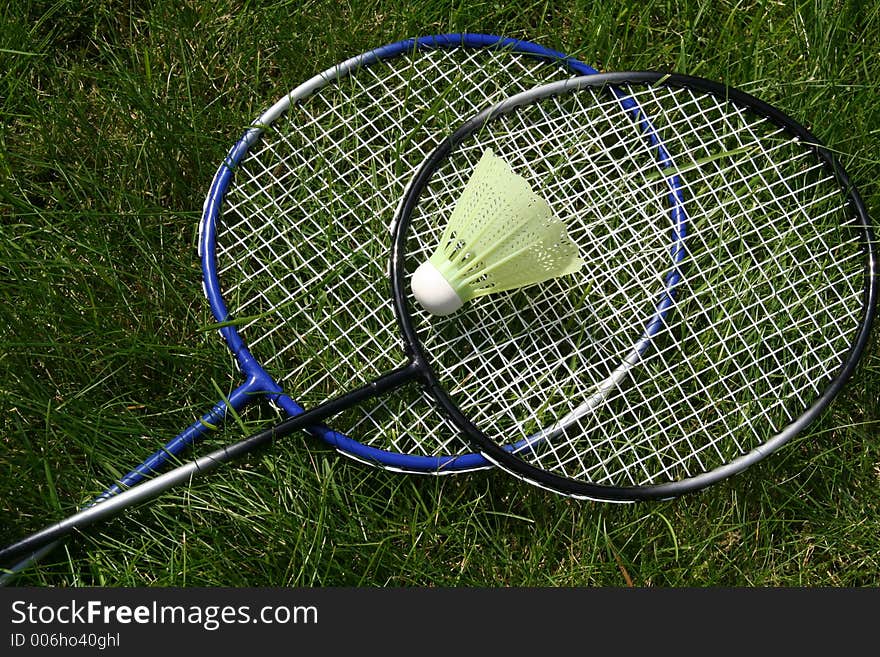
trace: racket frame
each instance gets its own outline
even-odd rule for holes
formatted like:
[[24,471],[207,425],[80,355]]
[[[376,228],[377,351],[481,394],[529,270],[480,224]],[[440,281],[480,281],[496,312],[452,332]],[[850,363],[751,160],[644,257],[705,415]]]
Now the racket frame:
[[[855,369],[867,342],[876,311],[878,289],[877,262],[874,232],[860,195],[835,157],[814,135],[780,110],[738,89],[699,77],[647,71],[596,74],[554,82],[519,93],[474,116],[443,142],[428,156],[408,188],[395,219],[391,261],[392,289],[397,316],[414,360],[424,364],[422,374],[430,393],[453,424],[460,428],[487,460],[511,474],[529,483],[570,497],[602,501],[634,501],[650,499],[666,499],[704,488],[744,470],[784,445],[817,418],[838,394]],[[620,98],[620,87],[628,83],[669,85],[732,100],[751,109],[809,146],[845,192],[857,220],[853,228],[861,232],[865,282],[861,321],[841,368],[813,403],[799,416],[767,441],[723,465],[709,471],[671,482],[628,487],[589,483],[562,476],[535,466],[516,455],[516,451],[491,439],[462,412],[440,382],[414,327],[408,305],[404,266],[407,234],[419,198],[438,166],[467,137],[495,118],[542,99],[587,88],[606,88]],[[677,284],[678,259],[673,247],[674,267],[667,276],[666,285]],[[584,413],[590,412],[594,406],[587,404]]]

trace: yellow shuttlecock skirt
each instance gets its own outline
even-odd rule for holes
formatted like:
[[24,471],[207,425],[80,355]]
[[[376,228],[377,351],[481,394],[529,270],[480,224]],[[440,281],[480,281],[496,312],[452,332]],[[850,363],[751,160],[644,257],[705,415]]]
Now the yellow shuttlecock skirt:
[[563,222],[554,216],[547,202],[533,191],[525,179],[514,172],[503,159],[486,150],[481,157],[456,204],[442,235],[437,249],[426,263],[422,264],[413,276],[412,287],[417,300],[430,312],[440,315],[449,314],[469,300],[479,296],[532,285],[577,271],[583,264],[577,245],[572,241]]

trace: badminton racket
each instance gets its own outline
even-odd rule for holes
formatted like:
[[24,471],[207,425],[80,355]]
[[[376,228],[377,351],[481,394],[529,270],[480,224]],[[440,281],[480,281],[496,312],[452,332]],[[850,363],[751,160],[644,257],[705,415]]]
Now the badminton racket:
[[[782,112],[741,91],[699,78],[653,73],[622,73],[576,78],[523,92],[475,116],[432,152],[408,188],[397,215],[389,270],[394,307],[410,357],[406,364],[282,424],[163,475],[0,551],[3,559],[115,513],[270,440],[418,380],[429,390],[451,422],[499,466],[530,482],[570,496],[615,501],[666,498],[702,488],[741,471],[775,451],[819,416],[850,377],[864,348],[875,311],[877,289],[874,235],[860,196],[835,158],[813,135]],[[440,319],[426,314],[409,296],[407,280],[435,249],[452,206],[487,147],[502,156],[539,190],[567,225],[587,264],[576,273],[544,284],[475,299],[459,312]],[[638,348],[648,336],[651,348]]]

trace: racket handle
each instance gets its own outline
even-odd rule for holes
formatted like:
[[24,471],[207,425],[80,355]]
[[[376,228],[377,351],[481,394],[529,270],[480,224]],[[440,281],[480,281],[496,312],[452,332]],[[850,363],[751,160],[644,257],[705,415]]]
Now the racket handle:
[[[254,389],[264,389],[280,392],[280,388],[269,378],[253,374],[246,382],[231,393],[228,398],[217,403],[197,421],[188,427],[103,492],[83,508],[88,508],[122,492],[141,482],[166,464],[171,457],[179,454],[185,449],[223,422],[229,409],[240,410],[252,399]],[[6,569],[6,573],[0,574],[0,587],[5,587],[20,573],[50,553],[62,543],[58,540],[44,546],[34,553]]]
[[412,362],[407,365],[384,375],[364,386],[286,420],[271,428],[259,432],[235,444],[224,447],[148,480],[97,503],[0,550],[0,564],[33,552],[74,532],[116,515],[130,507],[150,500],[178,485],[186,483],[196,476],[210,472],[223,463],[237,458],[274,439],[314,425],[344,409],[400,386],[416,377],[423,370],[421,365]]
[[7,572],[0,575],[0,587],[4,587],[10,584],[13,579],[21,572],[29,567],[57,548],[63,541],[59,539],[43,546],[26,558],[6,569]]

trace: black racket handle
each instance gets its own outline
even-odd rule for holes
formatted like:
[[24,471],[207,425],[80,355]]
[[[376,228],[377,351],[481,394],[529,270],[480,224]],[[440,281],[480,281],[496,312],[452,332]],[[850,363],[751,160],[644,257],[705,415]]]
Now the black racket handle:
[[404,367],[391,371],[368,384],[293,417],[287,419],[273,427],[259,432],[231,445],[226,446],[107,498],[0,550],[0,564],[33,552],[76,531],[117,515],[127,508],[150,500],[175,487],[186,483],[196,476],[211,472],[221,464],[247,454],[261,445],[300,429],[311,427],[345,409],[394,389],[415,378],[421,371],[421,366],[412,361]]

